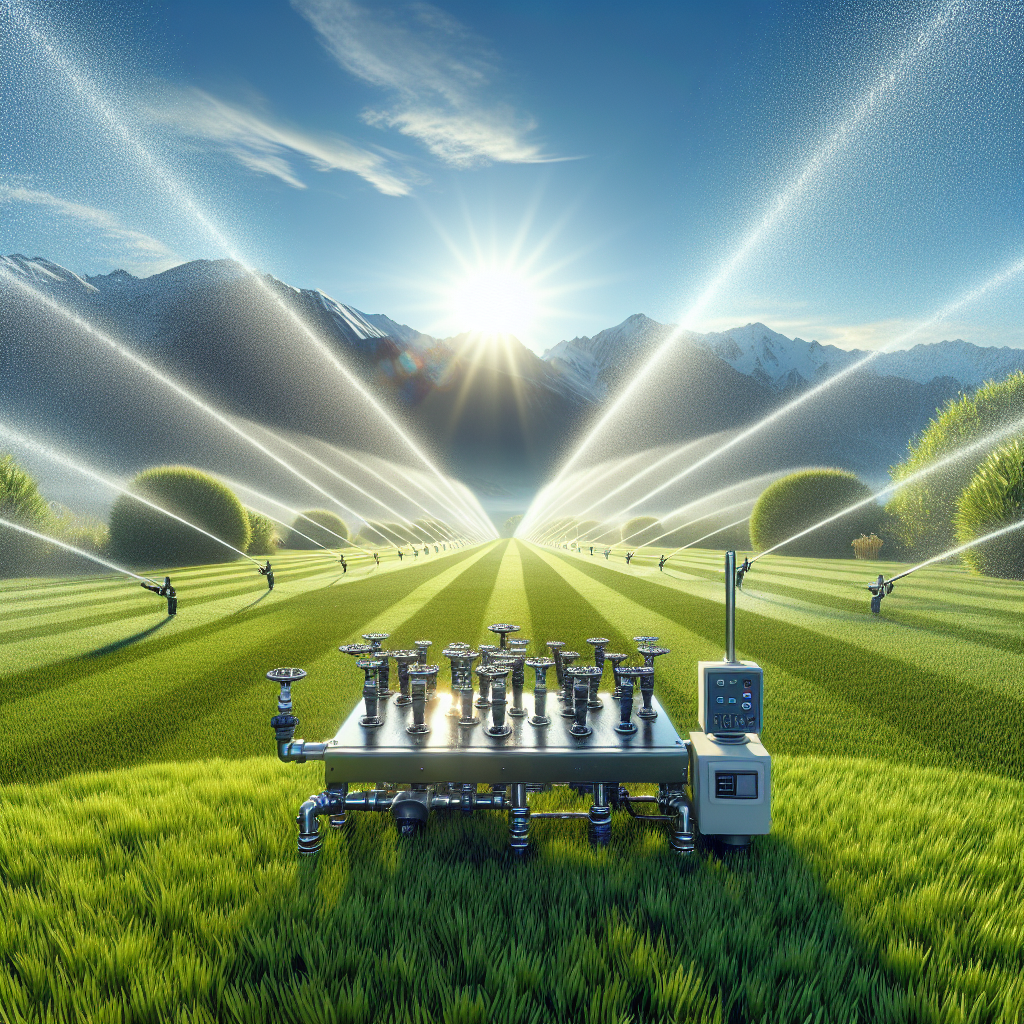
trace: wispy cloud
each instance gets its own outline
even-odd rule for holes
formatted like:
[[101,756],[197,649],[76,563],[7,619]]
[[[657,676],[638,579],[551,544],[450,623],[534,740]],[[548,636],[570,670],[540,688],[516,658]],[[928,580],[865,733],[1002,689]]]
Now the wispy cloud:
[[531,117],[519,115],[508,105],[486,102],[483,98],[497,62],[487,45],[449,15],[426,3],[410,4],[402,13],[378,3],[367,9],[347,0],[292,0],[294,8],[314,26],[328,50],[346,71],[392,94],[392,101],[386,109],[364,110],[363,119],[368,124],[393,128],[425,145],[435,156],[453,167],[467,167],[495,162],[536,163],[562,159],[544,154],[540,145],[526,138],[537,126]]
[[362,148],[336,135],[310,133],[256,111],[223,101],[199,89],[192,88],[165,95],[148,105],[151,119],[186,137],[210,143],[251,170],[274,176],[295,189],[307,188],[296,169],[296,159],[303,159],[320,172],[337,170],[355,173],[385,195],[402,196],[409,194],[410,185],[391,170],[387,158],[379,153]]
[[68,217],[97,229],[110,241],[117,245],[119,256],[140,259],[147,269],[163,269],[180,261],[179,257],[161,241],[124,225],[116,216],[109,211],[64,199],[47,192],[0,182],[0,203],[21,203],[44,208],[59,216]]

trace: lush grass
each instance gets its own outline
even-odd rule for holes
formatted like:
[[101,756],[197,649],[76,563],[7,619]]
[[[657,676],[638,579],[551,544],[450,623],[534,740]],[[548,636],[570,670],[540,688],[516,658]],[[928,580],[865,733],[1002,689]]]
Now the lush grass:
[[[720,656],[723,642],[721,554],[689,550],[661,574],[646,550],[632,565],[503,543],[374,569],[363,559],[342,579],[337,565],[311,554],[281,561],[274,593],[247,565],[200,567],[179,574],[180,616],[166,626],[157,600],[124,582],[101,580],[0,590],[0,778],[0,1019],[158,1020],[1020,1020],[1024,1013],[1024,769],[1020,683],[1022,585],[937,566],[909,578],[870,616],[864,586],[877,564],[769,557],[756,564],[738,601],[738,648],[766,668],[766,745],[773,752],[773,831],[746,854],[724,858],[706,849],[685,865],[668,853],[664,832],[617,819],[611,847],[594,852],[577,822],[534,822],[532,858],[522,865],[509,860],[504,816],[435,817],[418,841],[401,841],[384,816],[354,815],[344,836],[328,835],[317,864],[296,861],[294,816],[299,801],[322,786],[322,767],[279,764],[270,754],[275,691],[262,674],[276,664],[299,664],[310,672],[293,694],[302,736],[329,736],[359,697],[360,675],[335,647],[372,628],[394,632],[395,640],[481,641],[488,622],[512,619],[536,642],[558,638],[586,652],[585,638],[600,633],[627,650],[633,634],[652,631],[674,652],[659,662],[659,695],[682,731],[695,727],[695,662]],[[571,793],[537,797],[537,808],[574,805]]]

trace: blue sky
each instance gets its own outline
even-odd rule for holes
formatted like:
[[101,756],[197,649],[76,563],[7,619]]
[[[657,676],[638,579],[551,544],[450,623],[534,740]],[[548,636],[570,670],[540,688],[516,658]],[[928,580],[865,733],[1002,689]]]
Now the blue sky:
[[516,326],[522,340],[539,352],[563,338],[596,333],[636,313],[711,330],[759,320],[784,333],[852,348],[960,337],[979,344],[1024,346],[1022,273],[915,333],[916,325],[1024,257],[1024,3],[815,4],[803,3],[357,3],[340,0],[60,3],[0,0],[2,145],[0,160],[0,251],[43,255],[83,274],[123,268],[145,275],[188,259],[236,255],[291,284],[319,288],[343,302],[441,336],[469,328],[464,285],[484,272],[510,281],[534,310]]

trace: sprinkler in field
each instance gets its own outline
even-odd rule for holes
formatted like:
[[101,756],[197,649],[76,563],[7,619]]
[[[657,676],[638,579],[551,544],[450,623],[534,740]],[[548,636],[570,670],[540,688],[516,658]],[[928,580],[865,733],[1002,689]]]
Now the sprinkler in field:
[[267,559],[265,566],[257,566],[257,570],[259,573],[267,578],[268,586],[268,590],[272,590],[274,587],[274,575],[271,563]]
[[169,576],[165,576],[164,582],[161,586],[154,583],[141,582],[143,588],[155,593],[159,596],[167,598],[167,615],[176,615],[177,601],[176,593]]
[[744,560],[736,570],[736,587],[742,590],[742,584],[744,576],[752,568],[752,563],[749,557],[745,557]]
[[872,593],[871,604],[871,612],[875,614],[880,614],[880,608],[883,597],[891,593],[893,589],[893,580],[885,581],[883,574],[879,574],[875,583],[867,585],[867,589]]

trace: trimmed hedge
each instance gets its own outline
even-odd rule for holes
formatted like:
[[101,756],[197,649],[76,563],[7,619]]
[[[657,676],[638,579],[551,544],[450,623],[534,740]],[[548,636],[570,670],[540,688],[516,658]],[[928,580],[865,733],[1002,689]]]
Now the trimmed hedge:
[[664,532],[664,528],[657,518],[649,516],[639,516],[630,519],[621,526],[620,535],[622,542],[633,547],[640,547],[655,540]]
[[[1024,520],[1024,445],[1015,441],[992,453],[981,465],[970,483],[961,494],[954,519],[955,538],[960,544],[967,543],[1001,528]],[[965,550],[962,554],[963,561],[975,572],[992,577],[1024,580],[1024,527],[1003,536]]]
[[[183,466],[163,466],[149,469],[139,474],[129,485],[129,490],[175,514],[243,552],[248,548],[251,535],[248,515],[239,500],[228,487],[210,475],[197,469]],[[215,540],[124,494],[115,501],[110,514],[110,545],[114,556],[130,563],[145,565],[201,564],[233,560],[236,554]]]
[[[872,491],[851,472],[834,468],[814,468],[792,473],[774,482],[762,493],[754,507],[749,523],[751,544],[756,551],[765,551],[851,505],[871,496]],[[833,558],[852,558],[851,540],[863,533],[878,532],[885,513],[878,505],[872,502],[786,545],[780,552],[786,555]]]
[[[16,463],[10,454],[0,459],[0,518],[39,532],[48,533],[54,518],[48,504],[39,492],[36,484],[32,477]],[[18,577],[34,572],[45,557],[49,546],[20,532],[0,525],[0,577]]]
[[328,510],[315,509],[306,511],[296,518],[291,529],[283,542],[282,546],[290,549],[303,550],[314,550],[318,545],[305,538],[311,538],[325,547],[331,548],[347,545],[350,535],[348,525],[336,514]]
[[280,540],[276,532],[276,524],[269,518],[251,509],[246,509],[250,527],[250,541],[246,553],[252,555],[268,555],[276,551]]
[[[1000,382],[987,383],[971,395],[950,401],[909,445],[909,457],[903,462],[889,469],[893,481],[902,480],[955,451],[1024,416],[1024,371],[1018,371]],[[898,490],[887,504],[897,542],[908,552],[918,556],[934,556],[956,545],[956,530],[953,522],[960,496],[969,484],[983,458],[982,453],[950,465]],[[992,449],[999,447],[999,443],[992,443]]]

